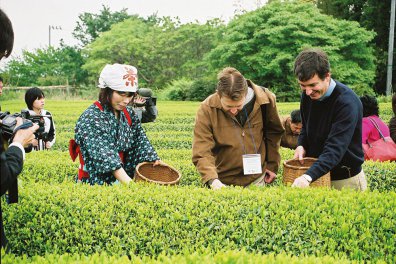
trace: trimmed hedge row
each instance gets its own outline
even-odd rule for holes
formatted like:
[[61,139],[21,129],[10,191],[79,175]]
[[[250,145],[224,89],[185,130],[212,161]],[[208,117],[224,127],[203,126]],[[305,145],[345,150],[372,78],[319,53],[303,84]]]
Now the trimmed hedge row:
[[43,255],[47,252],[58,254],[67,253],[89,255],[99,252],[106,252],[111,255],[157,256],[161,254],[190,254],[194,252],[202,253],[244,249],[249,252],[265,254],[283,254],[317,256],[345,257],[351,260],[396,262],[396,192],[359,192],[316,189],[266,188],[229,188],[215,192],[204,188],[186,187],[163,187],[154,185],[134,184],[127,186],[90,186],[65,182],[55,185],[33,182],[20,190],[20,203],[16,205],[3,205],[4,220],[12,251],[16,254]]
[[[40,152],[33,152],[27,155],[23,171],[19,178],[22,182],[41,182],[60,183],[64,181],[74,181],[78,168],[78,162],[72,162],[68,152],[56,151],[42,151]],[[192,154],[191,149],[183,148],[179,149],[165,148],[158,148],[157,151],[162,160],[179,170],[182,174],[181,185],[188,185],[201,186],[201,179],[199,174],[192,163],[191,158]],[[396,162],[376,162],[368,161],[362,165],[367,177],[370,190],[387,191],[396,191]],[[293,158],[293,150],[281,148],[281,153],[282,161]],[[282,177],[283,169],[281,165],[277,180],[270,186],[282,186]]]
[[161,255],[155,258],[150,257],[128,256],[111,256],[104,253],[100,254],[96,253],[89,256],[64,254],[60,255],[54,254],[48,254],[44,256],[34,256],[30,258],[26,256],[16,256],[12,254],[2,254],[2,264],[18,264],[22,263],[43,264],[50,264],[54,263],[65,264],[73,264],[77,263],[82,264],[105,263],[122,264],[126,263],[133,264],[144,264],[142,263],[153,264],[161,263],[170,264],[183,264],[187,263],[191,264],[214,263],[222,264],[239,263],[262,263],[293,264],[346,264],[352,262],[345,259],[336,259],[328,256],[322,257],[301,257],[291,256],[284,254],[275,255],[273,254],[265,255],[248,253],[245,251],[229,251],[225,252],[219,252],[215,255],[209,254],[200,254],[194,253],[190,255],[175,255],[171,256]]

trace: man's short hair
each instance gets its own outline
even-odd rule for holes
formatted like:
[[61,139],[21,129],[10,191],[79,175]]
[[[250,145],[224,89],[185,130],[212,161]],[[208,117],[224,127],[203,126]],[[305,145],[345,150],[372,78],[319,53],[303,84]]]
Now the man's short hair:
[[221,71],[218,75],[218,79],[217,90],[220,96],[226,96],[230,98],[235,101],[237,101],[247,94],[247,90],[248,88],[246,80],[242,74],[236,69],[231,67],[227,67]]
[[326,76],[330,71],[330,65],[327,54],[320,49],[314,48],[310,48],[312,49],[307,49],[303,51],[296,57],[294,65],[294,73],[298,79],[298,80],[303,81],[307,81],[314,77],[316,73],[320,79],[324,80]]
[[12,24],[10,20],[6,14],[0,9],[0,56],[0,60],[4,57],[8,57],[11,53],[13,48],[14,40],[14,34]]
[[297,110],[293,110],[290,115],[291,117],[291,123],[301,123],[302,121],[300,111],[298,108]]
[[25,102],[28,108],[28,109],[33,110],[33,104],[36,99],[40,99],[44,97],[46,97],[45,96],[42,90],[37,87],[32,87],[26,91],[25,98]]

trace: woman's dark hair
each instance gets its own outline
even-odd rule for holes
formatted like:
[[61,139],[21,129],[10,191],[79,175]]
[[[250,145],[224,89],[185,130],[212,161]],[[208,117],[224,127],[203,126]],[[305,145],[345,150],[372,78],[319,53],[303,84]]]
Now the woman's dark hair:
[[293,110],[291,113],[291,123],[300,123],[302,122],[301,117],[300,111],[298,108],[297,110]]
[[100,102],[103,106],[107,106],[110,110],[113,110],[111,103],[111,101],[113,94],[113,90],[111,88],[107,87],[106,88],[100,89],[99,96],[99,98],[98,98]]
[[27,90],[25,96],[25,102],[28,108],[28,109],[33,110],[33,104],[36,99],[46,98],[45,97],[45,96],[41,89],[37,88],[38,87],[34,87]]
[[392,109],[395,116],[396,116],[396,92],[394,95],[393,93],[392,100]]
[[377,100],[375,97],[367,95],[365,95],[360,97],[361,102],[363,106],[363,117],[367,117],[373,115],[379,116],[379,108]]
[[120,94],[128,93],[131,96],[133,96],[137,93],[125,92],[119,92],[112,89],[108,87],[100,89],[99,96],[99,100],[102,105],[108,107],[112,112],[113,108],[111,102],[111,100],[113,96],[113,92],[116,92]]

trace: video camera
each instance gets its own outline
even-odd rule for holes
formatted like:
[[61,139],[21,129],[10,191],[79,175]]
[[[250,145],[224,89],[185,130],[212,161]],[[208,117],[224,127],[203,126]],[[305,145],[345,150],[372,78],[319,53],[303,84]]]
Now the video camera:
[[150,106],[156,106],[157,97],[153,96],[152,95],[152,90],[148,88],[141,88],[137,90],[137,93],[146,100],[143,106],[149,107]]
[[[30,122],[37,124],[39,127],[35,133],[34,133],[37,140],[48,141],[48,134],[45,130],[45,124],[44,117],[52,118],[48,115],[30,115],[29,110],[21,110],[21,113],[16,113],[11,115],[10,112],[0,112],[0,116],[2,133],[3,138],[8,141],[12,140],[14,131],[17,123],[17,117],[21,117],[23,121],[23,124]],[[27,152],[31,152],[31,147],[24,150]]]

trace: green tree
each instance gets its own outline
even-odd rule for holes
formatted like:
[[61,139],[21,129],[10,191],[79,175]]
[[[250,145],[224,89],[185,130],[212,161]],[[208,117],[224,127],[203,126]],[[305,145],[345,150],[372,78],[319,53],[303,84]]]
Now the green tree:
[[[382,1],[374,0],[317,0],[316,3],[319,9],[321,9],[323,13],[334,16],[334,17],[351,21],[357,21],[362,26],[369,30],[376,32],[376,35],[372,42],[374,44],[375,50],[377,69],[375,83],[375,91],[384,95],[386,88],[386,77],[388,50],[390,15],[391,0],[380,0]],[[396,87],[396,78],[393,78],[393,87]],[[396,76],[396,67],[393,68],[393,76]],[[393,61],[396,61],[396,56],[394,55]]]
[[374,38],[374,33],[361,28],[357,22],[341,21],[320,13],[318,9],[312,4],[306,3],[283,3],[275,1],[257,10],[239,16],[230,22],[226,30],[224,39],[219,46],[210,53],[208,59],[214,69],[217,70],[230,65],[235,67],[258,84],[266,86],[273,90],[280,99],[297,99],[299,92],[292,70],[294,59],[301,50],[307,47],[320,47],[328,53],[331,61],[333,77],[349,85],[358,93],[370,92],[374,80],[375,70],[373,50],[368,43]]
[[101,10],[99,14],[94,14],[86,12],[79,15],[79,20],[72,34],[73,36],[81,42],[82,46],[84,46],[90,43],[96,39],[102,31],[103,32],[108,31],[111,27],[111,25],[118,23],[130,17],[127,13],[127,9],[122,9],[121,11],[111,12],[110,8],[102,4],[103,9]]
[[87,56],[87,61],[83,68],[89,72],[93,79],[96,79],[105,64],[118,63],[130,64],[136,66],[139,72],[139,81],[141,86],[146,85],[153,87],[161,88],[173,80],[184,77],[190,79],[205,75],[209,67],[203,63],[205,55],[216,46],[217,42],[221,35],[222,22],[218,20],[209,21],[203,25],[195,23],[191,23],[182,25],[179,20],[168,17],[159,18],[154,15],[147,20],[133,17],[126,20],[113,26],[110,31],[104,33],[92,43],[85,48],[84,52]]
[[23,51],[22,56],[12,60],[7,64],[3,72],[8,76],[9,83],[14,86],[52,85],[69,84],[76,86],[84,82],[87,77],[87,72],[81,69],[84,61],[80,51],[77,47],[66,46],[62,42],[59,48],[50,47],[45,49],[38,49],[32,52],[28,51]]

